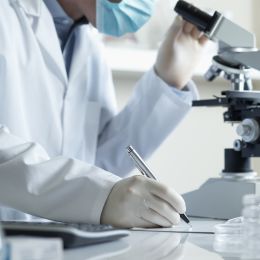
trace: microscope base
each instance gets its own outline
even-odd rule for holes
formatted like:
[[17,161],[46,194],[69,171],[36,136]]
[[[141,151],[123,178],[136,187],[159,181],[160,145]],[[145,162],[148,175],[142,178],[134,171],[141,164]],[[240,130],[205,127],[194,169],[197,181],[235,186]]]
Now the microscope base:
[[243,196],[247,194],[256,194],[260,195],[260,181],[254,180],[247,181],[243,180],[233,180],[222,178],[211,178],[202,185],[199,189],[183,194],[184,200],[186,201],[187,211],[187,215],[197,217],[205,217],[223,219],[227,219],[234,218],[240,216],[243,208],[242,201]]

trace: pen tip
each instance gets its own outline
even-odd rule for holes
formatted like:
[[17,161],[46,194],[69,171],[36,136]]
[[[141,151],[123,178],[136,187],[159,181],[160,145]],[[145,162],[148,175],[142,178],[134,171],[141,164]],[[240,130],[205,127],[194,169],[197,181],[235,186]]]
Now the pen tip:
[[132,152],[133,151],[133,147],[130,145],[126,147],[126,148],[128,152]]

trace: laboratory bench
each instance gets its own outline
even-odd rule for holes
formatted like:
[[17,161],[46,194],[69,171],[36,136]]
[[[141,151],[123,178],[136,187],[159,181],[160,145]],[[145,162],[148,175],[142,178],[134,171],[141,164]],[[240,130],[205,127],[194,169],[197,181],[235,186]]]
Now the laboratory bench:
[[[77,260],[116,259],[147,259],[151,260],[155,259],[189,260],[193,259],[200,260],[231,259],[233,260],[241,258],[236,253],[228,252],[221,252],[214,248],[215,239],[214,234],[209,233],[214,230],[214,226],[225,221],[206,219],[196,219],[192,219],[193,231],[202,231],[197,233],[176,233],[166,229],[158,229],[161,231],[151,230],[137,230],[131,231],[129,236],[119,240],[107,243],[70,250],[65,250],[64,260],[69,260],[73,259]],[[180,226],[180,228],[176,232],[182,231]]]

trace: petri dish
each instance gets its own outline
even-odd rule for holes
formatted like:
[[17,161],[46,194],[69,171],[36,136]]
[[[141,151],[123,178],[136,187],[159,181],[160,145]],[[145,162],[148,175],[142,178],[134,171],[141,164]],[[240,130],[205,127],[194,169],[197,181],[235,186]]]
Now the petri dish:
[[256,206],[260,206],[260,197],[259,195],[251,194],[247,194],[249,195],[245,195],[243,198],[243,205],[246,206],[254,205]]
[[242,253],[243,243],[243,224],[241,223],[233,223],[227,222],[223,224],[219,224],[214,227],[215,235],[214,240],[214,244],[213,244],[215,251],[219,252],[220,253],[224,253],[227,255],[233,256],[237,256],[241,254]]

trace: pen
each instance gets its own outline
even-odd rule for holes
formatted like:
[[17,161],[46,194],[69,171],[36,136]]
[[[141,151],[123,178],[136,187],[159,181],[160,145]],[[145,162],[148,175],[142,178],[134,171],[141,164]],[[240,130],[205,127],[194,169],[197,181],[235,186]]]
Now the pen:
[[[140,156],[134,149],[132,146],[128,146],[127,149],[127,151],[129,155],[134,162],[134,163],[137,168],[141,173],[142,174],[147,177],[156,180],[155,176],[153,175],[151,171]],[[185,222],[191,226],[190,221],[186,215],[187,214],[180,214],[181,219]]]

